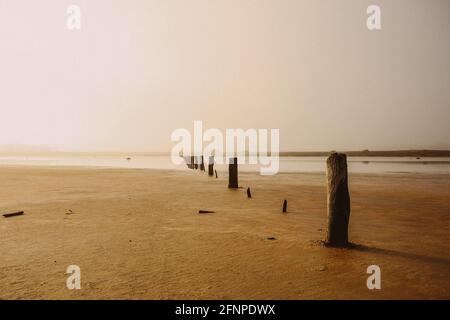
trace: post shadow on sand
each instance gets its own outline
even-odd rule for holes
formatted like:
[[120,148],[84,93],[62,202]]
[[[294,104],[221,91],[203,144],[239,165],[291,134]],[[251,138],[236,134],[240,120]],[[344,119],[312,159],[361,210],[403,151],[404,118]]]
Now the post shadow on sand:
[[[349,243],[347,247],[348,249],[357,251],[366,252],[394,257],[398,257],[408,259],[419,261],[426,263],[441,264],[450,267],[450,260],[445,258],[435,257],[401,251],[374,247],[358,244],[353,243]],[[327,246],[327,244],[324,245]]]

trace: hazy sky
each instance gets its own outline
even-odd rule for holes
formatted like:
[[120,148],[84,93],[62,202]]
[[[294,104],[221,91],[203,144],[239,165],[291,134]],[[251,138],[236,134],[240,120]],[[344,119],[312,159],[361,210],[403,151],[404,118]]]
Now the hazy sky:
[[[174,144],[170,140],[170,133],[177,128],[192,129],[194,120],[203,120],[205,128],[279,128],[281,150],[316,150],[450,148],[450,0],[365,1],[361,0],[115,0],[0,0],[0,145],[44,145],[69,151],[169,151]],[[366,9],[371,3],[381,6],[382,31],[369,31],[366,26]],[[71,31],[66,28],[66,9],[71,3],[81,7],[81,31]]]

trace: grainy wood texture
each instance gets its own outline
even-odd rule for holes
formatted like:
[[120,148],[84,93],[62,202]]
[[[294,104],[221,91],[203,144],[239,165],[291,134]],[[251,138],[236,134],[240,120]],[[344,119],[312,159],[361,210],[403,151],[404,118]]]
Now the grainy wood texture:
[[229,159],[229,181],[228,188],[238,188],[238,161],[237,157],[235,157]]
[[327,158],[327,209],[328,227],[326,237],[326,244],[331,246],[340,247],[348,246],[348,229],[350,214],[350,197],[348,187],[348,176],[346,155],[334,152]]

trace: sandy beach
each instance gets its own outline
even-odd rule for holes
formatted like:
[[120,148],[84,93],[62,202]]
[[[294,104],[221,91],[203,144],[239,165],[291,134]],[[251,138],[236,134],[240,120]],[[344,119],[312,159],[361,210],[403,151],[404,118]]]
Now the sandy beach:
[[[350,240],[358,246],[351,249],[326,248],[321,243],[326,233],[326,200],[325,175],[316,173],[285,173],[266,177],[251,173],[239,173],[241,190],[228,190],[226,172],[219,172],[219,179],[208,177],[205,173],[194,171],[5,166],[0,168],[0,213],[23,210],[25,215],[8,218],[0,217],[0,299],[450,299],[450,174],[349,174],[349,182],[351,199]],[[67,290],[66,285],[66,267],[73,264],[81,267],[81,290]],[[382,290],[367,290],[367,267],[373,264],[381,267]],[[280,213],[284,198],[288,200],[288,214]],[[246,187],[251,187],[252,199],[246,197]],[[198,210],[211,210],[215,213],[198,214]]]

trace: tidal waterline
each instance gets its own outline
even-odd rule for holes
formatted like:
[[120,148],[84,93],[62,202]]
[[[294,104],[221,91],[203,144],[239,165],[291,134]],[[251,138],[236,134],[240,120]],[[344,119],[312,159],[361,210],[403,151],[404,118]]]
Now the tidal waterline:
[[[82,155],[60,155],[38,156],[0,156],[0,166],[12,165],[35,166],[72,166],[118,168],[149,169],[162,169],[183,170],[187,169],[186,165],[177,165],[173,164],[169,155],[93,155],[86,154]],[[412,157],[348,157],[349,172],[362,173],[393,173],[397,172],[406,173],[450,173],[450,158],[427,157],[423,157],[419,159]],[[298,157],[284,156],[280,158],[280,172],[325,172],[325,161],[326,157]],[[259,172],[260,165],[251,165],[246,163],[239,166],[239,170],[246,172]],[[215,166],[220,171],[225,171],[228,165],[224,164]]]

